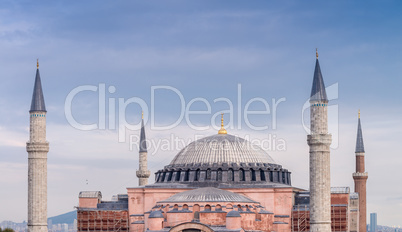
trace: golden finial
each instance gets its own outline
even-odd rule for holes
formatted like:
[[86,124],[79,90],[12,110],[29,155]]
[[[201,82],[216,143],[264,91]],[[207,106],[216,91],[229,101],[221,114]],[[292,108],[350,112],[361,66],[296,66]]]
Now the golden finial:
[[316,47],[316,57],[318,60],[318,49]]
[[223,115],[224,115],[222,112],[221,117],[221,128],[218,132],[218,134],[227,134],[227,132],[224,127],[224,122]]
[[360,118],[360,110],[359,108],[358,115],[359,120]]
[[142,110],[142,119],[144,119],[144,112]]
[[37,69],[39,69],[39,62],[37,58]]

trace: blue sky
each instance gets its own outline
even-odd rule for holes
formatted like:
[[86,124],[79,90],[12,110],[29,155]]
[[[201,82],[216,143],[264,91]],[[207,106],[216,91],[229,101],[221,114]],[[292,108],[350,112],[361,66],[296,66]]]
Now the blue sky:
[[[0,212],[0,220],[23,221],[26,217],[26,158],[25,143],[28,139],[28,116],[36,65],[36,57],[40,59],[40,69],[48,113],[48,138],[51,148],[49,155],[49,216],[67,212],[77,205],[78,191],[87,189],[102,190],[105,197],[125,192],[125,187],[136,185],[135,171],[138,165],[136,150],[130,151],[127,143],[118,143],[116,130],[81,131],[73,128],[66,119],[64,106],[67,95],[77,86],[105,83],[106,87],[115,86],[115,94],[106,93],[107,99],[140,97],[149,105],[151,100],[151,86],[166,85],[174,87],[182,93],[187,103],[192,99],[202,97],[212,103],[215,98],[225,97],[236,103],[238,83],[242,85],[242,108],[248,100],[257,97],[269,100],[287,98],[278,108],[276,130],[270,123],[273,115],[252,116],[253,124],[272,126],[267,130],[255,131],[243,125],[242,130],[231,129],[234,134],[262,139],[270,134],[286,141],[287,151],[268,150],[275,160],[293,172],[293,186],[308,188],[308,148],[301,120],[302,108],[310,93],[315,60],[315,48],[319,49],[321,69],[327,86],[338,84],[338,98],[330,103],[338,107],[331,120],[337,129],[330,132],[338,138],[338,146],[331,151],[332,186],[353,186],[351,174],[354,170],[354,146],[356,133],[357,109],[362,110],[362,124],[367,154],[368,188],[368,212],[377,212],[379,224],[397,225],[402,215],[402,188],[396,184],[401,176],[398,171],[402,161],[399,155],[401,127],[402,42],[402,3],[398,1],[312,1],[307,3],[299,1],[98,1],[73,2],[69,1],[1,1],[0,6],[0,65],[2,72],[0,91],[0,160],[1,171],[0,185],[10,191],[0,191],[1,204],[12,210]],[[87,92],[76,96],[72,108],[74,117],[81,123],[94,123],[98,119],[98,93]],[[157,93],[156,125],[166,125],[176,120],[180,112],[177,95],[167,91]],[[195,134],[209,135],[217,130],[194,131],[184,122],[170,131],[155,131],[147,124],[149,138],[166,138],[172,135],[190,139]],[[169,163],[177,151],[158,151],[150,159],[151,170],[155,171]],[[214,103],[210,115],[195,116],[192,120],[197,125],[210,125],[211,115],[227,108],[226,104]],[[126,117],[130,123],[139,123],[141,109],[136,105],[127,106]],[[256,111],[264,108],[257,103],[250,107]],[[202,104],[194,104],[194,110],[206,109]],[[233,125],[237,125],[236,114]]]

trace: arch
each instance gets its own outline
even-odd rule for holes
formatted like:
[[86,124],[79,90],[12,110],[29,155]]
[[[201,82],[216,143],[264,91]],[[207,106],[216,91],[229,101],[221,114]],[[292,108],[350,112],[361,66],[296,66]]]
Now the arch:
[[168,180],[166,181],[171,181],[172,180],[173,172],[174,171],[170,171],[168,176]]
[[181,171],[182,170],[178,170],[176,173],[175,181],[180,181]]
[[200,223],[194,222],[188,222],[180,224],[179,224],[173,227],[168,231],[171,232],[179,232],[183,231],[188,232],[202,232],[200,231],[207,232],[214,232],[211,228],[206,225]]
[[193,211],[196,212],[198,211],[199,213],[200,209],[200,206],[198,204],[194,204],[196,205],[193,205]]
[[266,178],[265,173],[261,168],[260,171],[260,177],[261,181],[266,181]]
[[189,176],[190,170],[186,170],[185,174],[184,181],[189,181]]
[[200,177],[200,169],[197,169],[195,173],[194,181],[199,181]]
[[250,169],[251,171],[251,181],[256,181],[256,174],[254,169]]
[[173,210],[177,211],[179,208],[178,204],[176,204],[173,206]]
[[222,170],[220,167],[217,172],[217,181],[222,181]]
[[209,167],[206,172],[206,180],[211,180],[211,170]]
[[200,216],[199,218],[200,206],[197,204],[196,203],[193,207],[194,217],[195,220],[199,220]]
[[245,174],[244,169],[241,168],[239,171],[239,180],[241,181],[245,181]]
[[188,210],[189,208],[187,204],[184,204],[183,206],[183,210]]
[[232,204],[227,204],[226,207],[226,209],[233,209],[233,208]]
[[206,206],[205,204],[204,211],[211,211],[211,207],[208,203]]
[[219,204],[218,203],[215,207],[215,211],[222,211],[222,206]]
[[228,171],[228,181],[234,181],[234,173],[232,168],[231,167]]
[[286,181],[286,172],[282,172],[282,183],[287,184]]
[[243,211],[242,207],[239,203],[239,205],[237,205],[238,211]]

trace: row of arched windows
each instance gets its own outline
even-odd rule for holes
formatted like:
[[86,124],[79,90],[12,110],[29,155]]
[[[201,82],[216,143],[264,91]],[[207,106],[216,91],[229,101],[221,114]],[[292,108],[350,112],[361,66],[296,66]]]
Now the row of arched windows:
[[[183,174],[180,170],[178,171],[172,171],[160,173],[160,174],[157,178],[157,182],[164,182],[167,175],[167,180],[168,182],[172,181],[174,176],[174,181],[179,182],[181,179],[181,175],[184,175],[183,181],[190,181],[190,170],[186,170]],[[213,178],[211,169],[207,169],[205,178],[206,180],[223,181],[223,170],[219,168],[216,172],[216,174]],[[274,180],[273,176],[274,176],[272,171],[267,172],[261,169],[259,171],[260,181],[269,181],[273,182]],[[235,181],[234,171],[231,167],[227,173],[227,181]],[[238,173],[239,173],[239,181],[246,181],[246,171],[241,168]],[[285,184],[287,181],[287,177],[288,177],[286,173],[282,173],[282,175],[275,179]],[[251,181],[256,181],[257,171],[253,169],[250,169],[251,177]],[[194,177],[194,181],[200,181],[201,174],[201,170],[197,169]]]

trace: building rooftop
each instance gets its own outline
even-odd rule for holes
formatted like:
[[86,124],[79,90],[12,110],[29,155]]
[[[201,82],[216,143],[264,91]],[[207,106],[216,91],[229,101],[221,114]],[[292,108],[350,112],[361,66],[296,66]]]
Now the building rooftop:
[[179,152],[170,163],[170,166],[193,164],[209,164],[211,167],[214,163],[216,164],[229,163],[227,164],[235,163],[239,164],[244,163],[268,163],[275,164],[275,161],[263,150],[259,147],[254,145],[248,141],[239,137],[227,134],[218,134],[197,140],[191,143]]
[[159,201],[158,203],[164,203],[185,202],[231,202],[254,203],[259,203],[253,200],[252,200],[245,196],[235,193],[228,191],[210,187],[206,187],[204,188],[200,188],[179,193],[176,194],[163,201]]

